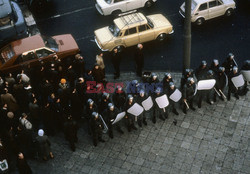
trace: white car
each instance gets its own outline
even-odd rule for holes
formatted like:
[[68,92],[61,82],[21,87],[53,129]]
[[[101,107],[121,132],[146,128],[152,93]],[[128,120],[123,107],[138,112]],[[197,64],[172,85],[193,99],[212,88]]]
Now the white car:
[[[231,16],[233,12],[233,11],[236,7],[234,0],[191,0],[191,22],[195,22],[197,25],[201,25],[205,20],[207,20],[220,16],[224,15],[227,16]],[[185,3],[183,3],[180,8],[179,12],[185,19]]]
[[129,11],[143,7],[148,7],[152,6],[153,3],[157,1],[158,0],[96,0],[96,5],[95,3],[96,8],[100,14],[105,16],[108,15],[112,14],[115,15],[125,12]]

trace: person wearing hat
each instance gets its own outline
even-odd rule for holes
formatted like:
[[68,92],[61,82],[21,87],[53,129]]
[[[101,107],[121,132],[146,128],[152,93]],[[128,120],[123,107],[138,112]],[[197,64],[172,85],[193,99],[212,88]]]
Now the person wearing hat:
[[209,68],[211,70],[216,74],[218,73],[220,65],[219,66],[219,61],[217,59],[213,59],[213,60]]
[[169,86],[170,82],[174,82],[173,81],[172,77],[170,73],[166,73],[165,72],[164,77],[162,81],[164,94],[165,92],[166,94],[169,89]]
[[149,85],[150,87],[147,92],[149,92],[149,96],[151,93],[154,93],[155,89],[158,87],[160,82],[157,74],[155,73],[151,73],[151,76],[149,80]]
[[121,53],[117,51],[119,50],[116,48],[113,50],[112,61],[112,63],[114,67],[115,72],[114,73],[115,77],[114,75],[114,79],[116,79],[120,77],[120,64],[122,57],[121,58]]
[[93,112],[91,116],[91,121],[90,123],[92,135],[93,141],[94,146],[97,146],[97,141],[99,140],[100,142],[104,142],[106,141],[102,139],[102,131],[104,127],[102,120],[100,118],[98,113],[97,112]]
[[156,99],[157,97],[161,97],[163,94],[163,89],[161,87],[157,87],[157,88],[152,96],[154,104],[153,109],[153,115],[152,122],[155,123],[156,123],[156,118],[158,115],[160,119],[164,121],[165,121],[165,120],[168,116],[166,110],[166,108],[159,108],[158,104],[156,103]]
[[54,157],[54,156],[52,152],[50,147],[51,145],[50,140],[49,142],[48,136],[44,135],[44,133],[43,129],[39,129],[38,131],[38,135],[35,139],[37,144],[38,150],[38,154],[40,158],[46,161],[48,160],[48,155],[52,160]]
[[194,69],[185,69],[185,70],[182,76],[181,81],[181,89],[182,91],[184,86],[187,82],[187,79],[190,77],[194,77],[193,70]]
[[142,76],[142,72],[144,65],[144,57],[143,50],[143,46],[142,44],[138,44],[136,49],[134,57],[136,65],[136,72],[137,76],[141,77]]
[[[139,127],[142,127],[142,123],[145,125],[147,125],[146,116],[146,112],[147,114],[150,113],[150,109],[149,111],[145,111],[145,110],[136,118],[138,118],[138,122],[137,120]],[[137,103],[141,105],[142,107],[142,102],[146,100],[148,97],[144,89],[141,89],[137,98],[136,99]]]
[[196,69],[195,74],[196,77],[198,81],[201,80],[202,80],[206,79],[207,71],[209,70],[207,66],[207,62],[204,60],[203,60],[198,68]]
[[19,152],[17,158],[17,166],[19,174],[32,174],[32,171],[26,160],[26,158],[24,158],[24,156],[22,152]]
[[75,57],[75,59],[73,61],[73,69],[74,69],[77,76],[78,77],[80,77],[84,75],[85,71],[85,63],[84,59],[80,54],[76,54]]
[[226,75],[230,76],[228,75],[233,71],[233,67],[236,66],[237,67],[238,66],[234,58],[234,57],[233,53],[229,53],[226,59],[223,63],[222,65],[225,69],[225,70]]
[[93,99],[89,98],[87,101],[86,110],[85,114],[86,112],[85,118],[87,122],[88,133],[90,136],[91,132],[91,128],[90,126],[92,114],[94,112],[98,112],[98,110],[97,106],[94,101]]
[[126,114],[125,117],[126,124],[128,132],[130,132],[132,129],[137,130],[137,129],[134,124],[135,118],[135,116],[127,112],[128,109],[134,105],[135,101],[134,102],[134,98],[130,93],[127,97],[127,100],[124,107],[125,109]]
[[127,86],[127,88],[126,93],[131,95],[136,98],[140,90],[140,88],[142,88],[142,85],[141,87],[139,83],[138,80],[132,80]]
[[98,112],[101,114],[103,114],[104,110],[108,108],[108,104],[112,102],[111,99],[110,94],[105,92],[102,94],[102,96],[100,102],[98,105]]
[[119,111],[117,107],[115,107],[113,103],[109,103],[108,106],[108,108],[106,108],[103,114],[108,127],[108,131],[109,137],[113,139],[113,129],[114,125],[115,127],[119,133],[123,134],[124,133],[121,128],[120,126],[120,122],[118,122],[113,125],[112,123],[115,121],[116,117],[119,113]]
[[184,86],[183,90],[182,91],[183,106],[183,110],[184,114],[187,114],[187,109],[188,107],[194,111],[195,111],[195,108],[193,106],[193,101],[195,93],[195,82],[193,78],[191,77],[190,76],[187,80],[187,82]]
[[3,93],[2,95],[1,93],[1,103],[3,104],[7,104],[8,110],[12,112],[16,112],[19,108],[19,105],[18,105],[16,100],[13,95],[9,93],[7,88],[4,88]]
[[105,74],[104,74],[102,69],[101,69],[99,64],[97,63],[96,63],[93,68],[92,70],[92,74],[94,79],[96,82],[97,83],[103,83],[105,78]]
[[234,93],[235,98],[238,99],[239,99],[239,89],[237,86],[236,88],[232,81],[232,78],[237,76],[239,75],[238,68],[239,67],[235,66],[233,67],[233,71],[229,73],[228,78],[228,93],[227,98],[230,102],[231,97],[231,93]]
[[[227,77],[225,73],[225,68],[221,66],[220,65],[219,70],[216,75],[215,77],[216,79],[215,89],[219,92],[220,96],[218,97],[223,101],[224,101],[224,97],[222,96],[225,96],[223,92],[227,82]],[[215,92],[213,96],[213,101],[216,102],[216,99],[218,94]]]
[[22,113],[22,115],[19,119],[20,124],[27,130],[31,130],[32,129],[32,125],[30,121],[26,119],[28,118],[26,117],[28,117],[26,113]]
[[74,153],[76,146],[75,148],[75,143],[79,142],[78,141],[77,133],[78,129],[78,125],[77,125],[76,121],[74,121],[71,115],[68,115],[66,122],[64,124],[64,133],[65,139],[69,142],[70,146],[70,147]]
[[120,86],[118,85],[112,96],[113,104],[114,102],[115,107],[117,107],[119,111],[123,111],[124,103],[126,102],[127,96],[126,92],[123,90],[122,86]]
[[[168,112],[169,112],[170,108],[175,115],[179,115],[179,113],[178,113],[176,108],[178,104],[178,102],[174,102],[174,101],[170,99],[169,101],[169,105],[168,109],[169,107]],[[177,89],[172,81],[171,83],[170,81],[169,86],[169,90],[167,91],[167,95],[168,97],[172,95],[175,91]]]

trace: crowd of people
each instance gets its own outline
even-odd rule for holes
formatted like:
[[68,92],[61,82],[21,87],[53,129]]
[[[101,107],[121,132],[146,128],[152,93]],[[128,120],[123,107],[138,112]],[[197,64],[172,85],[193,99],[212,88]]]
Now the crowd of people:
[[[146,126],[149,118],[156,124],[157,117],[164,121],[168,116],[170,112],[179,115],[178,110],[180,104],[185,115],[189,108],[195,110],[193,102],[196,98],[198,102],[198,106],[200,109],[204,96],[209,104],[213,104],[219,95],[220,99],[224,100],[224,93],[228,77],[228,88],[227,99],[230,100],[232,92],[238,100],[239,95],[245,95],[247,91],[247,81],[242,88],[236,88],[230,79],[240,74],[232,53],[221,66],[218,60],[213,60],[211,66],[208,66],[206,61],[202,61],[201,66],[194,71],[187,68],[181,80],[180,90],[182,93],[182,99],[177,102],[170,100],[170,104],[165,108],[160,108],[155,101],[156,98],[165,94],[169,96],[174,93],[177,88],[170,73],[166,73],[164,78],[160,80],[156,73],[151,73],[150,78],[146,79],[147,84],[155,84],[152,90],[148,91],[145,87],[145,83],[140,83],[136,80],[131,81],[127,88],[118,85],[113,93],[108,93],[102,88],[106,86],[98,84],[108,83],[105,79],[105,67],[103,59],[103,53],[96,55],[96,63],[92,70],[85,69],[85,63],[83,57],[78,53],[74,59],[66,59],[62,60],[55,56],[53,62],[41,63],[39,67],[24,67],[22,71],[15,75],[9,73],[0,77],[1,104],[0,115],[0,161],[7,160],[7,163],[11,161],[10,155],[14,155],[17,159],[17,165],[20,172],[27,174],[32,172],[27,163],[25,157],[33,157],[38,155],[40,159],[47,161],[50,158],[54,158],[48,136],[53,136],[57,132],[63,132],[73,152],[76,149],[75,144],[78,140],[77,133],[80,125],[78,124],[81,119],[86,122],[88,134],[92,137],[94,146],[97,146],[98,142],[106,142],[102,137],[103,132],[107,132],[110,138],[114,138],[113,129],[117,130],[120,134],[124,134],[122,128],[124,123],[128,131],[137,130],[136,122],[139,127]],[[150,95],[154,101],[153,106],[149,111],[144,111],[137,117],[127,111],[135,103],[142,104]],[[196,95],[196,82],[205,79],[216,79],[215,90],[198,91]],[[135,55],[137,59],[137,75],[142,76],[142,67],[143,55],[141,51],[143,45],[139,45],[138,50]],[[123,112],[124,110],[126,114],[122,120],[114,124],[113,123],[119,113]],[[87,85],[89,81],[95,81],[97,85],[95,86],[96,92],[92,93],[87,92],[94,87]],[[120,65],[120,56],[116,49],[113,54],[114,58],[118,56],[119,60],[113,60],[114,64]],[[246,70],[250,70],[250,62],[246,61],[242,69]],[[115,78],[119,78],[120,74],[119,67],[115,67]],[[174,124],[178,123],[175,119]]]

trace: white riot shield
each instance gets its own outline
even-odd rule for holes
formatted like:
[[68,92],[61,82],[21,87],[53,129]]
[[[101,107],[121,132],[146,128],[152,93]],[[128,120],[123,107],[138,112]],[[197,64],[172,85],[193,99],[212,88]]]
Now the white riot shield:
[[243,75],[241,74],[237,76],[232,78],[231,80],[236,88],[240,87],[244,85],[244,82]]
[[249,82],[250,80],[250,70],[242,70],[241,72],[245,80]]
[[122,112],[117,115],[115,120],[113,121],[112,125],[116,123],[122,119],[126,114],[125,112]]
[[2,171],[6,171],[8,168],[8,164],[6,159],[2,160],[4,161],[0,161],[0,168]]
[[162,109],[163,108],[167,107],[169,104],[168,98],[167,98],[166,94],[165,94],[161,96],[156,98],[155,100],[157,104],[159,107],[160,108]]
[[182,95],[182,93],[177,89],[173,92],[175,93],[172,93],[169,97],[172,101],[177,102],[181,99]]
[[150,110],[152,108],[153,104],[153,102],[151,97],[150,95],[147,99],[142,102],[142,105],[145,110],[146,111]]
[[139,116],[143,111],[144,110],[142,106],[141,106],[137,103],[136,103],[128,109],[127,112],[135,116]]
[[198,85],[197,89],[200,90],[209,90],[213,88],[216,82],[216,80],[214,79],[210,79],[208,80],[200,80],[198,83]]

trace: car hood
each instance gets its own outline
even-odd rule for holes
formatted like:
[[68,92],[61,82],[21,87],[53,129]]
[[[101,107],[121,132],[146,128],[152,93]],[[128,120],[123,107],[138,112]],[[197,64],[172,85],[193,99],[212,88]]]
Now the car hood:
[[104,8],[108,6],[109,4],[106,3],[105,0],[96,0],[96,3],[102,8]]
[[100,44],[103,44],[108,42],[113,39],[114,36],[112,34],[109,30],[108,27],[104,27],[104,28],[99,29],[94,32],[96,37],[96,38]]
[[71,50],[76,50],[78,49],[79,51],[79,48],[75,40],[71,34],[67,34],[63,35],[54,36],[51,38],[55,39],[58,45],[59,51],[60,52]]
[[167,17],[165,17],[161,14],[154,14],[156,15],[151,15],[147,16],[153,23],[155,28],[165,27],[167,26],[172,27],[171,23],[165,18]]

